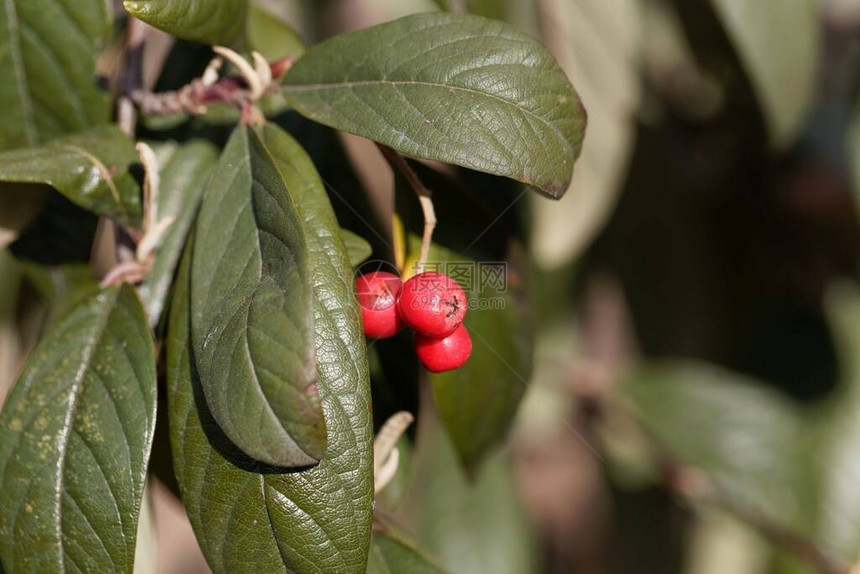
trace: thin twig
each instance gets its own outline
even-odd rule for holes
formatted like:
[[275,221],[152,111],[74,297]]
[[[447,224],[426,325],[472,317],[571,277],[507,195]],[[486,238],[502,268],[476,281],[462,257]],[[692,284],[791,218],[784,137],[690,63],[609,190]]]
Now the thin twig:
[[136,110],[131,98],[131,94],[141,89],[143,82],[143,75],[144,43],[146,32],[146,26],[139,20],[130,16],[126,32],[126,49],[125,60],[120,85],[120,91],[117,110],[117,119],[120,129],[130,137],[134,137],[136,121]]
[[[118,76],[117,123],[120,129],[131,138],[134,138],[137,115],[130,94],[142,87],[144,44],[146,26],[140,21],[132,17],[128,21],[125,39],[125,54]],[[117,224],[105,217],[100,217],[96,237],[91,248],[90,263],[98,275],[110,277],[116,268],[122,265],[118,258],[119,251],[124,247],[123,242],[125,238],[121,233]],[[97,159],[82,150],[75,150],[85,155],[99,168],[118,205],[122,206],[116,189],[109,172]]]
[[417,196],[423,212],[424,224],[419,261],[416,266],[416,274],[424,271],[434,230],[437,222],[431,191],[425,187],[418,176],[402,155],[387,146],[377,143],[377,146],[387,161],[402,174]]
[[[756,505],[755,501],[743,499],[715,482],[704,472],[684,464],[667,453],[661,441],[644,426],[638,425],[649,443],[655,447],[654,453],[663,469],[664,482],[668,489],[681,500],[691,505],[704,504],[721,509],[755,530],[774,545],[784,549],[823,574],[860,574],[860,564],[852,566],[831,555],[814,541],[778,522]],[[586,398],[596,407],[585,420],[590,425],[594,425],[611,409],[625,417],[634,417],[623,402],[610,400],[605,395],[587,394]]]
[[202,115],[208,111],[207,104],[216,103],[224,103],[241,110],[248,101],[248,95],[236,78],[223,78],[213,85],[207,85],[199,78],[179,90],[157,93],[152,93],[145,90],[137,90],[131,94],[131,99],[141,112],[146,115],[177,115],[181,114]]
[[776,522],[748,501],[744,501],[713,482],[702,472],[681,466],[670,466],[667,473],[667,484],[677,495],[690,502],[705,503],[722,509],[753,528],[775,545],[784,548],[823,574],[852,574],[852,568],[829,554],[813,541],[795,531]]
[[[291,66],[293,59],[287,58],[268,63],[256,52],[252,54],[254,66],[231,50],[215,46],[215,50],[220,56],[212,60],[203,75],[178,90],[158,93],[153,93],[143,89],[134,90],[130,95],[130,99],[144,115],[178,115],[182,114],[201,115],[207,113],[209,104],[219,103],[226,104],[236,109],[245,111],[247,117],[255,120],[262,117],[259,111],[247,110],[248,106],[264,96],[277,90],[277,80],[281,78]],[[241,74],[219,78],[219,71],[224,63],[222,58],[226,58],[240,69]]]
[[227,104],[237,109],[242,109],[249,101],[246,82],[242,76],[218,77],[224,63],[222,57],[215,57],[210,61],[201,77],[193,80],[178,90],[156,93],[141,89],[133,91],[130,95],[131,99],[144,115],[177,115],[182,114],[201,115],[208,112],[208,104],[218,102]]

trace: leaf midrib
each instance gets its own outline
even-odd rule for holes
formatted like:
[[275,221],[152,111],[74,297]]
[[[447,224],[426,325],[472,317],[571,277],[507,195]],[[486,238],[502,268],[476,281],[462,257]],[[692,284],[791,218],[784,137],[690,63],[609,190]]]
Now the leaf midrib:
[[18,24],[19,20],[15,0],[5,0],[8,23],[11,58],[17,79],[18,91],[24,117],[24,127],[29,146],[36,146],[39,142],[38,134],[34,130],[34,108],[21,52],[19,28]]
[[72,382],[68,409],[61,432],[60,440],[58,446],[59,453],[57,465],[58,475],[56,498],[57,506],[57,533],[60,552],[59,552],[61,571],[65,571],[65,556],[62,527],[62,495],[64,491],[65,465],[66,456],[68,451],[68,441],[78,403],[78,396],[84,377],[89,370],[97,348],[102,339],[115,305],[119,297],[119,289],[113,296],[113,300],[105,305],[105,312],[84,349],[83,358],[81,365]]
[[439,89],[460,91],[495,100],[507,106],[511,106],[550,128],[561,140],[565,148],[572,153],[575,151],[572,144],[568,140],[558,126],[517,103],[488,92],[481,91],[457,85],[426,81],[414,80],[361,80],[356,81],[333,83],[301,84],[282,84],[283,91],[290,92],[306,92],[345,89],[364,86],[387,85],[395,86],[406,85],[416,85]]

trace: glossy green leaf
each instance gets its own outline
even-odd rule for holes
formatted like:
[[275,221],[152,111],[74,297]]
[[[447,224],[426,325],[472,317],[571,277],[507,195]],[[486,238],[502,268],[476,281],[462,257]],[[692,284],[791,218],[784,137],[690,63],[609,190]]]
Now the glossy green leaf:
[[292,467],[316,464],[326,451],[326,430],[317,387],[317,371],[314,355],[314,296],[307,242],[296,203],[258,134],[244,126],[235,130],[213,171],[200,212],[192,268],[192,334],[197,366],[209,408],[227,436],[247,455],[273,466]]
[[324,175],[324,184],[340,226],[358,234],[372,245],[374,252],[378,254],[387,254],[391,248],[387,238],[386,228],[381,222],[381,215],[374,210],[370,196],[345,148],[343,139],[335,130],[309,120],[298,114],[286,114],[279,117],[277,123],[286,129],[300,144],[311,158],[318,172]]
[[721,486],[742,501],[765,510],[779,523],[808,530],[810,513],[808,465],[804,463],[810,437],[796,404],[758,382],[710,365],[695,363],[668,363],[646,366],[632,373],[623,388],[632,401],[646,427],[677,462],[702,470]]
[[153,26],[182,39],[213,45],[228,45],[233,43],[245,29],[248,9],[248,0],[123,0],[124,7],[133,16]]
[[352,267],[356,267],[369,258],[373,251],[371,245],[364,239],[360,236],[346,229],[341,228],[340,233],[346,249],[349,261]]
[[151,272],[138,289],[149,318],[150,326],[155,327],[159,321],[189,229],[197,212],[200,200],[211,169],[218,157],[217,149],[211,144],[203,140],[195,140],[184,144],[168,143],[154,147],[159,167],[160,184],[156,216],[159,221],[172,216],[175,220],[167,229],[156,253],[155,263]]
[[[141,208],[139,186],[129,172],[129,166],[137,161],[138,157],[132,141],[115,126],[106,126],[56,140],[40,148],[0,152],[0,182],[22,184],[45,184],[51,186],[79,206],[101,215],[113,218],[126,225],[138,226]],[[32,188],[19,187],[21,193],[25,193]]]
[[745,0],[715,0],[712,4],[736,50],[757,95],[774,145],[782,147],[790,143],[797,134],[814,98],[820,49],[819,40],[820,22],[819,3],[812,0],[763,0],[752,2]]
[[6,0],[0,14],[0,89],[0,108],[3,112],[0,122],[0,149],[38,146],[54,138],[108,122],[110,115],[108,94],[98,88],[96,80],[96,49],[107,37],[111,29],[112,16],[110,3],[100,0]]
[[188,297],[188,254],[180,267],[169,320],[168,355],[168,377],[171,435],[176,473],[184,503],[207,562],[216,573],[244,571],[267,572],[324,572],[365,573],[372,516],[373,485],[372,470],[372,431],[365,345],[359,314],[352,290],[352,275],[334,217],[317,174],[301,148],[276,128],[267,127],[264,133],[291,192],[295,195],[304,221],[311,224],[308,239],[316,304],[315,336],[320,395],[328,429],[327,450],[319,466],[283,474],[250,459],[229,443],[207,410],[196,369],[190,359]]
[[55,325],[32,353],[0,416],[0,558],[9,572],[130,572],[134,561],[135,541],[147,462],[155,424],[156,382],[154,345],[141,304],[131,287],[121,286],[97,293]]
[[554,197],[560,197],[567,189],[582,142],[587,117],[577,95],[566,76],[546,49],[536,40],[501,22],[459,14],[431,13],[411,16],[333,38],[313,47],[287,72],[282,89],[289,105],[315,121],[386,144],[410,156],[441,161],[512,178],[533,185]]
[[286,57],[299,57],[305,50],[304,42],[298,34],[290,25],[268,10],[259,6],[252,4],[249,10],[247,28],[247,40],[250,48],[259,52],[269,61],[275,60]]

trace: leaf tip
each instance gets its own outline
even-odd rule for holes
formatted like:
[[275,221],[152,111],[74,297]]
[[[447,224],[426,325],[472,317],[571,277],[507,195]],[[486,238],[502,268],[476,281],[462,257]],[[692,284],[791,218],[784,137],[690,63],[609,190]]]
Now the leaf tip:
[[123,0],[123,6],[126,11],[130,14],[134,16],[138,16],[144,11],[145,7],[145,2],[142,0]]

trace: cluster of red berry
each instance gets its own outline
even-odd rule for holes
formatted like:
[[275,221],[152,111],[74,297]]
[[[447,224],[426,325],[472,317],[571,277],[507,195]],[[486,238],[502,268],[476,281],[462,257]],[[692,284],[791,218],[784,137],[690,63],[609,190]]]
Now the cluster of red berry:
[[369,337],[379,339],[391,337],[407,325],[416,331],[414,342],[416,353],[422,364],[432,372],[442,372],[458,368],[464,364],[471,354],[472,346],[471,338],[462,323],[466,313],[466,296],[460,285],[448,276],[437,272],[427,272],[416,274],[404,283],[393,273],[378,271],[365,274],[356,279],[356,289],[361,307],[365,334]]

